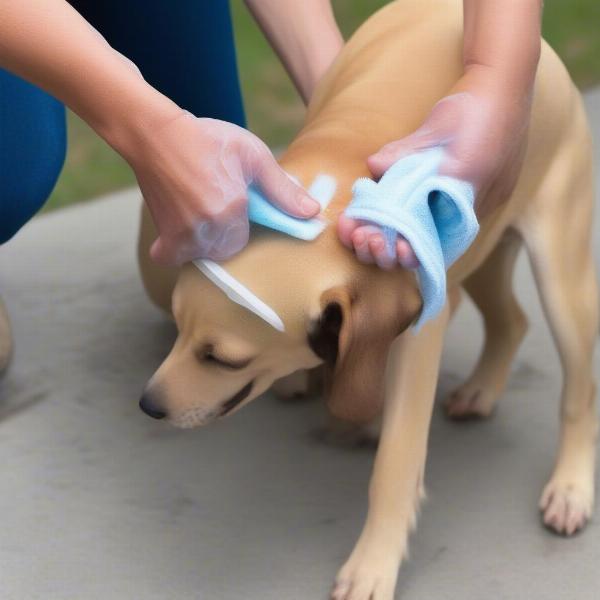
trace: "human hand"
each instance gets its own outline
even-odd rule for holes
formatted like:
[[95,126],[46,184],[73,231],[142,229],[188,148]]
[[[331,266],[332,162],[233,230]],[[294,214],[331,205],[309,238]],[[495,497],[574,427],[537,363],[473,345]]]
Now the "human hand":
[[0,7],[1,66],[41,87],[69,106],[132,166],[160,234],[151,249],[152,258],[166,264],[178,264],[199,257],[223,259],[240,250],[248,240],[248,223],[246,211],[246,189],[250,183],[256,183],[270,200],[283,210],[299,218],[313,217],[319,210],[319,205],[283,172],[264,143],[246,130],[224,122],[193,117],[145,82],[136,66],[117,51],[65,0],[1,0]]
[[158,129],[128,157],[159,233],[150,250],[150,255],[157,262],[169,265],[178,265],[196,258],[224,259],[236,253],[247,244],[249,232],[247,209],[247,187],[254,182],[273,203],[289,214],[301,218],[314,217],[321,207],[282,170],[265,144],[245,129],[223,121],[195,117],[183,111]]
[[[465,74],[449,95],[436,104],[422,126],[409,136],[386,145],[368,159],[368,165],[374,177],[379,178],[399,159],[410,154],[436,146],[443,146],[445,157],[440,167],[440,174],[449,176],[472,183],[476,193],[475,212],[480,220],[502,204],[512,192],[519,173],[524,154],[531,101],[531,89],[525,94],[515,94],[484,67],[478,66],[466,70]],[[359,260],[366,264],[375,263],[383,269],[393,269],[398,263],[405,268],[418,267],[418,261],[409,243],[399,236],[396,242],[396,256],[389,255],[380,227],[342,216],[338,220],[338,236],[346,246],[354,250]]]

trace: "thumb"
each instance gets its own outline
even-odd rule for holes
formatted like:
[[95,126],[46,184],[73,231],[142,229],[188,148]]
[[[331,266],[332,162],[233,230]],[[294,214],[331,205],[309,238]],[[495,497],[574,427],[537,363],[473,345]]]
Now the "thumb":
[[443,139],[439,131],[423,127],[406,137],[385,145],[376,153],[368,157],[367,164],[371,172],[375,178],[379,178],[397,161],[416,152],[427,149],[442,143]]
[[321,209],[320,204],[315,200],[300,186],[294,182],[278,164],[270,152],[263,160],[255,178],[255,182],[270,202],[292,216],[300,218],[308,218],[313,217],[319,213]]

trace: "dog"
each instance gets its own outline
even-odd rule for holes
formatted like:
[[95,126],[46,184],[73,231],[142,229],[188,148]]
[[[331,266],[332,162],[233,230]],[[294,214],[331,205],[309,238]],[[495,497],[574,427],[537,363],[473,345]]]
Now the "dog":
[[[391,599],[424,488],[423,480],[428,436],[444,334],[452,312],[451,302],[416,334],[411,328],[423,304],[414,272],[399,267],[390,272],[362,264],[338,240],[334,224],[351,197],[351,186],[358,177],[369,176],[365,159],[383,145],[413,132],[462,75],[462,14],[459,1],[410,0],[388,4],[356,31],[323,79],[309,105],[306,122],[281,159],[281,165],[306,187],[323,172],[337,179],[337,192],[323,215],[332,223],[314,242],[301,241],[254,226],[247,249],[224,263],[224,267],[279,314],[286,327],[282,333],[230,299],[191,263],[173,271],[151,263],[147,251],[156,234],[147,210],[143,209],[139,248],[141,273],[149,297],[173,317],[180,332],[172,350],[149,382],[140,405],[150,416],[162,417],[179,427],[196,427],[236,411],[281,380],[289,393],[303,389],[306,371],[324,369],[326,403],[332,415],[347,421],[371,422],[381,417],[382,427],[370,485],[368,519],[355,547],[336,577],[332,599]],[[521,245],[526,248],[540,296],[563,366],[559,448],[553,472],[541,496],[540,506],[545,524],[558,533],[569,535],[582,528],[592,514],[597,423],[592,355],[598,330],[598,293],[591,247],[591,229],[594,198],[591,141],[581,98],[556,54],[544,43],[538,69],[527,145],[517,185],[505,202],[484,219],[474,244],[448,271],[448,298],[454,299],[462,287],[482,313],[486,340],[474,373],[445,402],[446,411],[452,418],[489,417],[507,384],[511,362],[527,329],[527,321],[512,292],[512,272]]]

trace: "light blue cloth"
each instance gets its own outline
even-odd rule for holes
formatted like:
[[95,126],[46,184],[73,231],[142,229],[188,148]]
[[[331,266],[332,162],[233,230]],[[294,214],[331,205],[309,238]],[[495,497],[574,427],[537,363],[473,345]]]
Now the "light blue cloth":
[[378,182],[365,178],[356,181],[353,188],[353,197],[345,212],[348,217],[364,220],[382,226],[388,250],[395,255],[396,234],[403,236],[410,244],[420,264],[417,270],[423,305],[416,329],[440,312],[446,302],[446,271],[468,248],[478,233],[479,227],[473,208],[475,194],[472,184],[439,174],[439,168],[445,152],[440,146],[399,159]]
[[[326,228],[327,223],[324,219],[317,217],[310,219],[299,219],[286,214],[266,199],[255,187],[251,186],[248,190],[248,217],[251,222],[270,228],[303,240],[313,240]],[[322,174],[317,176],[308,191],[313,198],[319,202],[322,210],[326,208],[335,192],[336,184],[334,177]]]
[[[395,255],[395,244],[398,233],[408,240],[420,263],[417,272],[423,303],[422,311],[416,325],[416,329],[440,312],[446,301],[446,271],[468,248],[478,233],[479,227],[473,208],[475,194],[471,184],[450,177],[438,175],[444,152],[442,148],[436,147],[406,157],[396,162],[378,182],[365,178],[356,181],[353,188],[353,197],[345,212],[348,217],[368,221],[382,227],[388,251]],[[248,212],[250,221],[303,240],[314,240],[328,224],[320,218],[304,220],[288,216],[266,200],[256,189],[251,187],[249,191]],[[335,193],[335,179],[326,175],[319,175],[308,191],[324,208]]]

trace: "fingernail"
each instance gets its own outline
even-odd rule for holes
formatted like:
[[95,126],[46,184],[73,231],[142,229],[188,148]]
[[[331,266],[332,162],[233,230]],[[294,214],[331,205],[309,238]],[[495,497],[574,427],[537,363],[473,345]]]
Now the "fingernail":
[[313,214],[320,209],[319,203],[315,200],[308,196],[304,196],[300,203],[300,209],[302,213],[308,216]]

